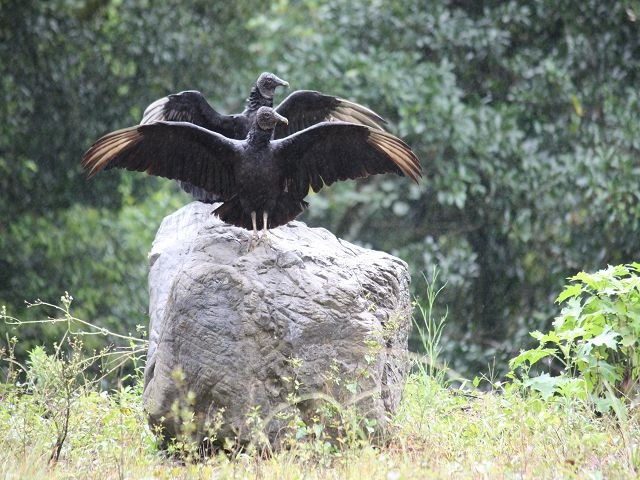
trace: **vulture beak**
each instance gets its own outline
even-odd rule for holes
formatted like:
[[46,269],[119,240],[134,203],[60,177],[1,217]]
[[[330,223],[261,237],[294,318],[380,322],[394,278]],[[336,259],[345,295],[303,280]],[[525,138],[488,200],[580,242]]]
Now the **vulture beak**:
[[289,87],[289,83],[287,81],[283,80],[276,76],[275,75],[275,79],[278,85],[280,86]]
[[285,124],[286,125],[288,125],[288,119],[274,111],[275,116],[278,121]]

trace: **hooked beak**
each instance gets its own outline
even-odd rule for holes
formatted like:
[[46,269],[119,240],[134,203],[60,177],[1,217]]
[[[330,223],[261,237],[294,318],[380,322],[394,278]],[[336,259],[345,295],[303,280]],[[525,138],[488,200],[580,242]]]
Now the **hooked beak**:
[[285,124],[286,125],[288,125],[288,119],[285,117],[281,115],[276,112],[274,112],[276,117],[278,121]]
[[278,85],[280,86],[289,87],[289,83],[287,81],[283,80],[276,76],[275,79]]

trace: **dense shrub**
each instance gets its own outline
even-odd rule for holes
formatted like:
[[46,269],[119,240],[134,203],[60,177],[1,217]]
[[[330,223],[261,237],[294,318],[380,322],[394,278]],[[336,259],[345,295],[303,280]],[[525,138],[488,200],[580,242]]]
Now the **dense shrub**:
[[[45,246],[44,231],[54,240],[68,230],[87,232],[93,213],[89,205],[114,211],[105,215],[120,223],[119,209],[129,207],[122,185],[136,204],[149,197],[160,183],[140,175],[111,174],[87,183],[77,163],[84,149],[104,131],[135,123],[148,102],[169,92],[197,87],[222,110],[237,111],[259,71],[273,70],[297,88],[314,88],[358,100],[389,118],[389,128],[415,148],[425,168],[425,181],[417,186],[389,176],[337,185],[311,197],[312,206],[304,218],[312,225],[321,225],[348,239],[396,253],[409,262],[415,276],[437,264],[448,287],[443,293],[452,326],[444,338],[451,366],[476,372],[496,355],[501,368],[530,330],[546,328],[552,298],[564,279],[582,269],[592,270],[637,259],[640,210],[637,186],[640,125],[638,90],[640,66],[639,10],[635,2],[566,1],[560,7],[553,1],[380,1],[341,2],[308,0],[270,2],[268,6],[254,0],[230,2],[153,2],[66,0],[27,2],[9,0],[0,6],[0,66],[3,70],[0,108],[0,299],[14,306],[44,293],[42,283],[56,296],[69,287],[77,261],[61,262],[71,252]],[[139,240],[137,259],[124,255],[130,272],[101,280],[101,289],[123,291],[104,297],[100,314],[131,326],[140,319],[121,306],[139,300],[126,295],[143,289],[144,252],[158,220],[167,210],[157,209],[142,235],[132,224],[111,227]],[[101,271],[99,260],[86,269]],[[20,280],[26,271],[36,281]]]
[[[553,329],[546,333],[536,331],[531,334],[539,343],[537,348],[524,351],[510,361],[511,369],[521,369],[520,381],[522,386],[538,391],[546,400],[555,395],[592,401],[600,412],[605,412],[614,407],[619,407],[618,398],[637,399],[640,379],[640,275],[640,264],[612,266],[592,274],[581,272],[571,278],[572,283],[565,288],[555,301],[566,304],[553,323]],[[545,359],[552,368],[552,373],[531,374]]]

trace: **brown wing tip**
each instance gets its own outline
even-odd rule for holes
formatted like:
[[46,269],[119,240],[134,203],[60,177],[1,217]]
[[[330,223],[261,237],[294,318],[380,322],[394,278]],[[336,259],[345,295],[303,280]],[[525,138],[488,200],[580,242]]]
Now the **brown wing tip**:
[[384,130],[381,124],[386,124],[387,122],[384,118],[368,108],[354,102],[342,98],[338,98],[338,103],[331,114],[336,120],[365,125],[373,129]]
[[405,142],[398,138],[384,131],[370,129],[369,133],[368,142],[383,152],[406,174],[415,182],[418,183],[418,179],[422,177],[422,169],[418,158]]
[[88,178],[92,178],[97,173],[107,167],[115,157],[125,149],[130,147],[139,141],[141,134],[136,127],[131,127],[107,134],[94,143],[83,156],[82,165],[85,171],[88,171]]

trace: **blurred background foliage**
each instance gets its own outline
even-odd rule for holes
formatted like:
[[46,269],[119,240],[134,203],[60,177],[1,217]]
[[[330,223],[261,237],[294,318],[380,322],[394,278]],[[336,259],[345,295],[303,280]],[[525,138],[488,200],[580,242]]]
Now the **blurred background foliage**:
[[[478,0],[254,1],[51,0],[47,1],[0,0],[0,300],[14,315],[29,318],[23,300],[56,300],[66,289],[76,297],[76,315],[125,332],[147,323],[146,254],[162,218],[190,200],[170,181],[122,172],[106,172],[88,183],[78,163],[84,151],[101,134],[139,122],[143,109],[156,98],[185,89],[199,89],[219,111],[238,112],[259,72],[269,70],[288,80],[294,89],[316,89],[366,104],[390,120],[389,129],[406,140],[421,157],[426,179],[419,185],[389,176],[339,184],[310,197],[312,207],[301,219],[314,226],[324,226],[345,239],[397,254],[409,263],[418,297],[425,288],[420,274],[438,266],[447,285],[440,300],[450,309],[443,346],[451,366],[471,376],[495,359],[498,371],[507,367],[503,360],[527,344],[527,331],[547,326],[555,309],[552,303],[567,275],[639,259],[640,208],[638,182],[640,175],[640,2],[591,0],[483,1]],[[47,330],[30,331],[30,345],[46,342]]]

